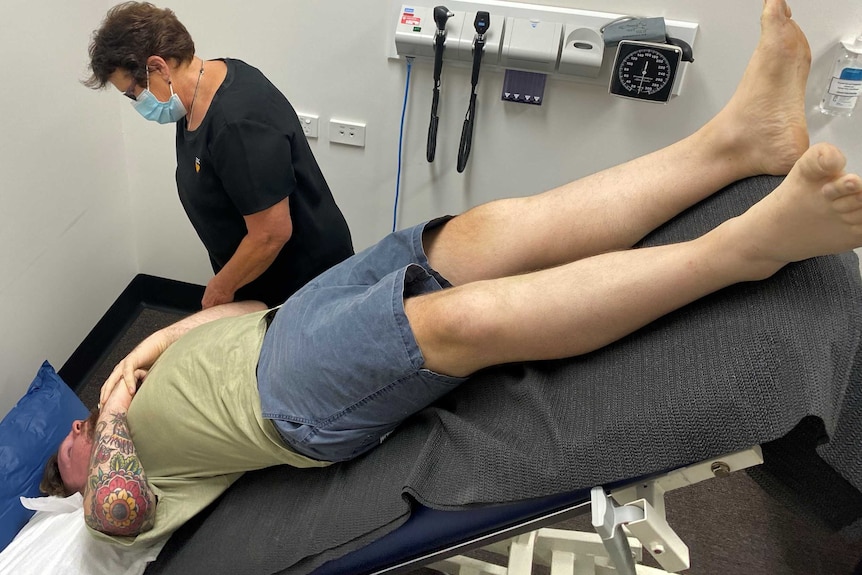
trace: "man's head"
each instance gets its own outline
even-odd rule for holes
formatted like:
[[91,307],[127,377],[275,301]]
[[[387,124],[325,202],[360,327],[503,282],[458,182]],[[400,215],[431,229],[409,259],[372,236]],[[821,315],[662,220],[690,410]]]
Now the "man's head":
[[48,459],[40,486],[42,493],[64,497],[68,496],[75,492],[83,492],[89,472],[90,461],[93,449],[96,425],[99,414],[98,409],[93,409],[87,420],[77,420],[73,422],[69,433],[61,444],[57,452]]
[[83,84],[94,89],[103,88],[110,80],[112,75],[119,70],[129,74],[129,82],[133,81],[138,86],[146,86],[148,60],[154,56],[179,64],[190,63],[194,57],[195,50],[193,41],[187,30],[171,10],[158,8],[148,2],[126,2],[110,9],[100,28],[95,31],[89,48],[91,75]]

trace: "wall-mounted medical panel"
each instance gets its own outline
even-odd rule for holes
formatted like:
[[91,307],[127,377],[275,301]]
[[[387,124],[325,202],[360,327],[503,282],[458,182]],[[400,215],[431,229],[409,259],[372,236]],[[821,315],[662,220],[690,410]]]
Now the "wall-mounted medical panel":
[[598,77],[602,66],[605,49],[604,43],[601,33],[594,29],[569,25],[565,31],[557,71],[561,74],[580,76],[593,78]]
[[[434,41],[436,29],[433,17],[433,8],[420,6],[402,6],[399,16],[399,21],[396,26],[395,39],[395,44],[398,55],[434,58]],[[447,28],[454,28],[455,24],[451,19],[447,24]],[[463,12],[460,19],[463,23]]]
[[[437,28],[433,16],[433,6],[424,7],[403,5],[401,9],[395,33],[395,44],[398,55],[434,58],[434,45]],[[476,35],[473,25],[477,11],[458,11],[448,19],[445,25],[446,38],[444,59],[472,62],[473,43]],[[485,46],[483,63],[487,65],[498,65],[500,60],[501,41],[504,35],[505,18],[500,15],[491,15],[491,24],[485,36]]]
[[[469,63],[472,59],[472,47],[476,33],[473,24],[476,12],[485,11],[490,14],[491,24],[485,36],[486,43],[483,66],[547,73],[558,78],[608,86],[616,47],[605,47],[601,29],[610,23],[630,15],[500,0],[454,0],[420,5],[404,4],[404,0],[390,0],[390,11],[398,14],[394,29],[394,40],[389,43],[390,58],[412,57],[433,60],[436,26],[433,16],[434,6],[443,5],[454,15],[445,22],[446,43],[443,58],[449,62]],[[694,48],[698,27],[696,23],[665,18],[667,36],[681,40]],[[677,74],[673,94],[679,95],[689,62],[683,62]],[[642,17],[664,16],[660,14],[641,13]]]
[[559,56],[563,29],[563,25],[559,22],[542,20],[537,18],[529,19],[510,17],[506,18],[506,31],[501,56],[502,66],[509,68],[549,73],[553,73],[556,69]]
[[[501,41],[505,34],[505,18],[499,15],[491,15],[489,28],[484,36],[485,42],[483,60],[483,65],[495,66],[500,64]],[[473,45],[476,35],[473,23],[476,17],[476,11],[465,13],[457,40],[452,35],[446,44],[453,43],[457,54],[456,59],[471,63],[473,59]]]

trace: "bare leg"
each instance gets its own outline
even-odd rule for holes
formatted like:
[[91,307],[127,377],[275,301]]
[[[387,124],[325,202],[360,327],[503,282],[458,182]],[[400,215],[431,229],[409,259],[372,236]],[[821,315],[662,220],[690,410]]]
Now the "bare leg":
[[766,279],[788,263],[819,255],[841,252],[862,245],[862,180],[855,174],[843,174],[845,159],[839,150],[825,143],[809,148],[778,188],[741,216],[727,221],[699,239],[679,244],[601,254],[550,269],[499,279],[481,281],[406,300],[405,309],[429,369],[461,377],[487,366],[513,361],[560,358],[590,352],[629,334],[656,319],[699,298],[734,283]]
[[804,90],[810,63],[810,52],[806,39],[792,19],[784,0],[765,0],[761,40],[731,101],[715,118],[690,137],[654,153],[537,196],[496,201],[470,210],[425,237],[425,247],[432,265],[455,285],[545,268],[608,251],[628,248],[666,221],[729,184],[745,177],[760,174],[784,175],[809,145],[804,113]]

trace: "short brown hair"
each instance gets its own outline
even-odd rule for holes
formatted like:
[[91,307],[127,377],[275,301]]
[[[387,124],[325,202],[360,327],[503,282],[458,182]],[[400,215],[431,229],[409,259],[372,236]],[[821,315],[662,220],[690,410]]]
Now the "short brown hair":
[[58,459],[57,453],[54,453],[48,460],[46,464],[42,479],[39,486],[40,491],[45,494],[50,496],[67,497],[72,494],[66,487],[59,472]]
[[94,32],[89,49],[91,76],[83,82],[85,86],[95,89],[103,88],[108,82],[111,75],[118,69],[128,70],[139,85],[145,85],[147,59],[151,56],[159,56],[167,60],[174,59],[178,63],[192,62],[195,51],[193,40],[185,27],[170,9],[160,9],[148,2],[133,2],[118,4],[109,10],[99,29]]
[[[63,481],[59,468],[58,461],[58,455],[56,451],[47,461],[44,470],[42,479],[39,486],[41,492],[47,495],[63,497],[69,497],[74,491],[68,489]],[[93,408],[84,424],[85,428],[85,432],[89,434],[91,440],[95,439],[95,431],[96,425],[99,415],[99,408]]]

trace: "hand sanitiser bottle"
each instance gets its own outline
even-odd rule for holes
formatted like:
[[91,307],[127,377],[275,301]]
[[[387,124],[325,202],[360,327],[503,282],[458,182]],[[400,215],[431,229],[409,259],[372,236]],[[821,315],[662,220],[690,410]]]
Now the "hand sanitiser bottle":
[[829,84],[820,103],[820,109],[822,113],[835,116],[850,116],[855,108],[862,93],[862,34],[853,42],[841,42],[834,64]]

